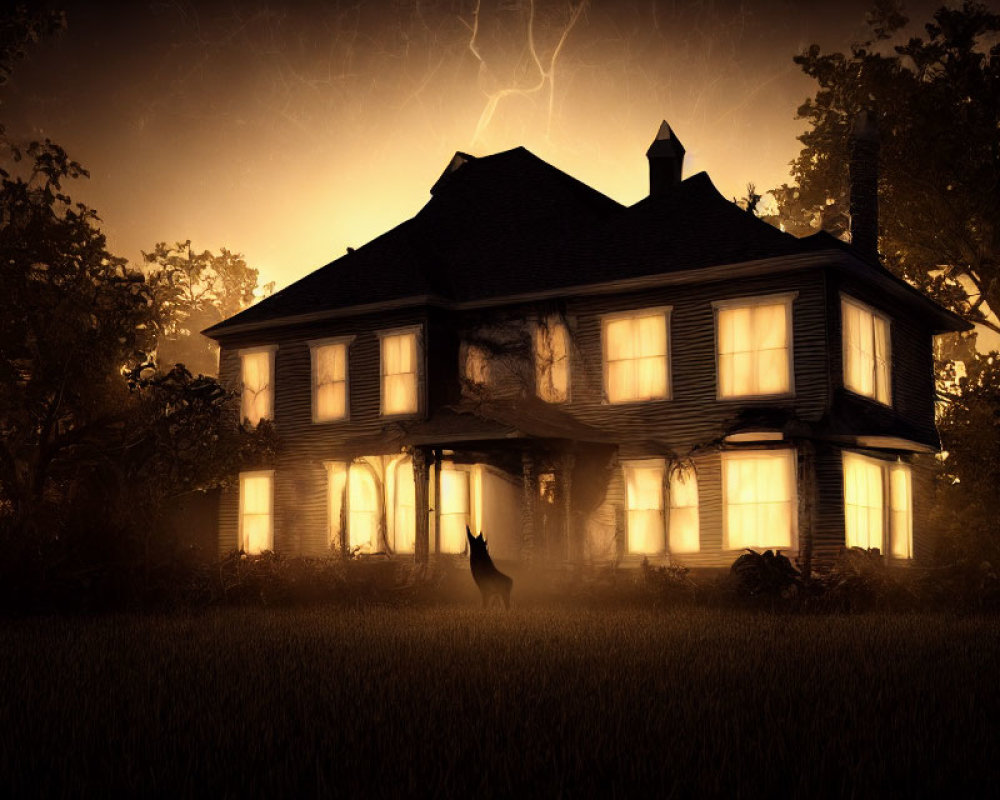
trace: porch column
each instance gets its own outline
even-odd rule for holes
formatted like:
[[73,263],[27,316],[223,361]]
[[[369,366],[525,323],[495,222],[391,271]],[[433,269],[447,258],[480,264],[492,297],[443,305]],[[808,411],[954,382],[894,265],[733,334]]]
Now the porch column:
[[441,553],[440,536],[441,476],[442,466],[442,451],[438,449],[433,450],[434,466],[434,553]]
[[577,549],[573,536],[572,503],[572,474],[575,462],[575,456],[571,451],[563,454],[560,473],[561,495],[563,510],[563,528],[562,537],[563,541],[558,556],[568,561],[575,561]]
[[427,454],[422,448],[414,448],[411,456],[412,460],[415,496],[415,561],[419,564],[424,564],[428,561],[429,539],[429,519],[428,474]]
[[535,462],[533,454],[526,450],[522,454],[522,489],[521,522],[522,529],[521,556],[522,560],[528,564],[532,563],[535,557],[535,507],[537,492],[537,486],[535,470]]

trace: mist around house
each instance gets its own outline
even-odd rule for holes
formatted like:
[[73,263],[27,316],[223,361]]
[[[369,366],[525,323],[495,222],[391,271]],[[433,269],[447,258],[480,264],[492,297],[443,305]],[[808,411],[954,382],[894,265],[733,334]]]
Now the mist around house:
[[[987,337],[998,334],[1000,18],[988,5],[906,8],[890,2],[797,18],[789,2],[729,13],[699,4],[631,8],[625,16],[600,3],[537,3],[325,6],[310,18],[289,7],[199,10],[181,3],[136,7],[115,18],[71,4],[65,13],[27,5],[0,12],[0,629],[0,783],[10,795],[633,795],[988,795],[998,779],[1000,552],[1000,362]],[[748,535],[729,563],[697,564],[698,514],[723,513],[699,502],[698,472],[685,463],[624,465],[622,515],[595,513],[583,558],[562,558],[575,532],[557,466],[511,461],[501,476],[442,447],[404,459],[365,455],[313,465],[338,490],[320,498],[345,533],[309,558],[275,549],[272,474],[283,444],[269,388],[269,356],[251,351],[240,387],[219,379],[219,348],[201,333],[414,213],[456,149],[490,152],[520,143],[628,206],[646,194],[642,152],[672,103],[695,169],[720,164],[719,187],[745,212],[792,233],[851,240],[850,125],[873,106],[882,136],[875,241],[884,269],[974,329],[937,338],[933,364],[939,453],[917,500],[902,461],[851,488],[856,531],[920,528],[922,557],[888,539],[858,541],[813,564]],[[312,412],[338,420],[350,402],[340,343],[323,340],[314,347],[326,390]],[[779,528],[799,513],[794,467],[773,458],[753,504],[781,495],[768,524]],[[863,305],[851,330],[871,329],[870,358],[844,377],[877,401],[887,389],[876,364],[887,333]],[[568,467],[586,504],[601,509],[606,473],[599,458]],[[791,144],[735,144],[773,119],[742,112],[793,94],[774,126]],[[640,380],[625,369],[603,389],[620,398],[668,391],[655,368]],[[390,359],[403,410],[418,391],[405,332]],[[370,487],[398,469],[391,548]],[[437,519],[426,531],[410,525],[419,469]],[[240,537],[219,545],[223,497],[240,498]],[[728,378],[736,394],[789,387],[733,367]],[[488,381],[490,341],[461,360],[470,385]],[[478,521],[493,560],[473,564],[463,528]],[[602,331],[624,353],[636,327],[662,325],[656,315]],[[105,35],[114,81],[87,51],[92,33]],[[755,313],[779,330],[783,305],[731,319],[751,331]],[[569,389],[552,367],[541,399],[556,403]],[[103,90],[55,113],[81,79]],[[555,364],[573,345],[533,330]],[[808,36],[828,23],[846,33],[811,50]],[[842,469],[871,477],[872,446]],[[213,186],[233,181],[240,200],[228,209]],[[636,551],[617,558],[621,528],[631,529]],[[126,80],[148,60],[157,68],[141,82]],[[528,529],[537,559],[517,557]],[[128,109],[129,127],[116,127],[115,104]],[[337,137],[346,156],[334,162],[327,139]],[[149,155],[176,145],[182,162]],[[760,171],[733,172],[730,159]]]

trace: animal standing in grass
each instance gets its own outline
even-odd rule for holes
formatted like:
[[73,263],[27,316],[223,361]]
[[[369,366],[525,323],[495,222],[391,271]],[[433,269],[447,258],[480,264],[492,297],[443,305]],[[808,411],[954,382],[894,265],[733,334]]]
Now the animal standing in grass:
[[472,575],[481,593],[484,607],[488,606],[491,597],[497,596],[502,599],[505,609],[510,610],[510,595],[513,582],[511,578],[498,570],[495,566],[489,554],[486,540],[481,531],[478,536],[474,537],[467,525],[467,536],[470,548],[470,562]]

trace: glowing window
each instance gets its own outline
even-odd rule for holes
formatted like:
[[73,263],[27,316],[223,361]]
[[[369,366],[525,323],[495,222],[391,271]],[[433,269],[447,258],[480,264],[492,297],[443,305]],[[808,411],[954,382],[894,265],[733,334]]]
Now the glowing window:
[[261,419],[273,419],[273,380],[274,346],[240,351],[242,396],[241,411],[241,418],[247,420],[253,425],[257,425]]
[[697,478],[694,468],[690,465],[674,469],[670,474],[669,495],[669,549],[672,554],[694,553],[700,550],[699,504]]
[[891,351],[889,321],[857,300],[842,297],[843,364],[844,385],[849,390],[887,405],[891,403],[890,355]]
[[728,549],[758,548],[787,549],[794,546],[797,522],[796,495],[796,463],[795,452],[791,450],[747,450],[722,453],[724,512],[724,546]]
[[406,414],[418,412],[418,349],[417,332],[413,330],[381,334],[382,390],[382,414],[387,415]]
[[348,413],[347,398],[347,360],[348,340],[334,341],[311,342],[313,422],[324,422],[345,419]]
[[490,377],[490,368],[488,356],[486,350],[478,345],[468,344],[464,347],[465,352],[462,367],[462,373],[465,379],[471,383],[478,385],[485,385],[489,383]]
[[456,554],[464,552],[466,545],[466,525],[470,525],[470,495],[469,472],[444,466],[441,471],[440,480],[441,493],[439,519],[440,527],[439,534],[440,552],[445,553]]
[[843,458],[846,543],[848,547],[877,548],[883,551],[884,509],[883,478],[883,462],[857,454],[845,452]]
[[533,335],[536,390],[538,397],[547,402],[558,403],[567,401],[569,389],[569,365],[568,361],[569,339],[566,325],[556,316],[551,316],[535,326]]
[[350,466],[348,473],[348,545],[351,550],[364,553],[379,551],[379,525],[381,517],[381,496],[378,483],[370,465],[363,463],[355,463]]
[[346,510],[346,497],[348,466],[347,462],[325,462],[327,473],[327,497],[329,546],[340,549],[346,519],[344,517]]
[[603,342],[605,391],[608,402],[618,403],[669,398],[668,329],[669,309],[641,311],[605,318],[603,322]]
[[893,557],[901,559],[912,558],[913,513],[912,480],[911,468],[907,464],[889,462],[846,451],[843,455],[845,519],[845,541],[848,547],[876,548],[885,553],[886,535],[888,522],[888,549]]
[[721,398],[789,394],[792,390],[791,347],[791,320],[793,296],[783,296],[716,302],[718,385],[718,394]]
[[911,468],[904,464],[895,464],[890,469],[891,529],[891,553],[894,558],[907,559],[912,558],[913,514],[912,477]]
[[268,471],[240,473],[239,525],[240,549],[249,554],[257,554],[273,549],[273,471]]
[[409,457],[398,459],[390,464],[388,474],[389,494],[392,499],[390,529],[394,551],[398,553],[413,553],[415,549],[416,528],[415,523],[415,488],[412,461]]
[[663,502],[663,489],[664,465],[661,460],[631,462],[624,465],[625,477],[627,540],[628,553],[643,554],[659,554],[665,551]]

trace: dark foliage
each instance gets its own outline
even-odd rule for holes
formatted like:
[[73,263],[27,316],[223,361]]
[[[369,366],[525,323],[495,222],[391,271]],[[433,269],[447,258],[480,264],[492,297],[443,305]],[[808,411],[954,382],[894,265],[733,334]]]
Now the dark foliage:
[[732,564],[730,572],[733,578],[736,595],[742,599],[772,603],[788,600],[797,595],[802,583],[802,576],[787,557],[778,552],[767,550],[760,552],[749,549]]

